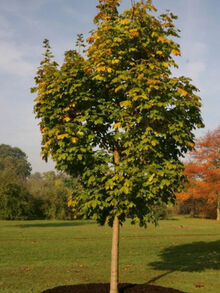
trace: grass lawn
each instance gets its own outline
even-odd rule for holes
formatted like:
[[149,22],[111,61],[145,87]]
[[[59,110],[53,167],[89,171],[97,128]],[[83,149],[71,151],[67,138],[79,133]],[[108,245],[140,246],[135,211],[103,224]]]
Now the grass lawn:
[[[60,285],[69,284],[103,282],[109,282],[110,268],[111,236],[111,229],[107,227],[100,227],[95,223],[90,221],[0,221],[0,293],[38,293],[45,289]],[[148,282],[167,287],[172,287],[190,293],[196,292],[207,293],[220,293],[220,222],[212,220],[206,220],[178,217],[174,219],[161,221],[158,227],[151,225],[146,229],[133,226],[128,223],[121,229],[120,256],[120,282],[146,283]]]

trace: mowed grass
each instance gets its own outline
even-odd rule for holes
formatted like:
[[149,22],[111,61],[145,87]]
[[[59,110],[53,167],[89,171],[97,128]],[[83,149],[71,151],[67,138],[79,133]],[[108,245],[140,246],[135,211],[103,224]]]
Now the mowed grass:
[[[101,282],[109,282],[110,270],[111,238],[111,229],[107,227],[101,227],[92,221],[75,221],[0,221],[0,293],[38,293],[45,289],[54,287],[59,285]],[[178,217],[174,219],[160,221],[158,228],[151,225],[146,229],[130,225],[128,221],[121,230],[120,243],[120,282],[145,283],[151,283],[167,287],[172,287],[187,292],[220,293],[220,222],[212,220],[206,220]]]

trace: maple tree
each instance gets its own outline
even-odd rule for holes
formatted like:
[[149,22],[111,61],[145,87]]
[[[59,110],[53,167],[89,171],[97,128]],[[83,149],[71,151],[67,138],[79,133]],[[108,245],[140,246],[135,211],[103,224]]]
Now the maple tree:
[[185,201],[190,197],[197,199],[203,198],[210,202],[215,204],[216,208],[216,214],[217,220],[220,220],[220,126],[214,130],[209,132],[205,135],[196,141],[195,148],[190,154],[191,160],[185,166],[185,172],[188,176],[189,180],[186,186],[186,190],[178,195],[178,197],[181,201]]
[[[37,93],[34,109],[40,124],[42,135],[42,156],[46,161],[49,155],[56,163],[56,168],[65,171],[73,176],[80,176],[80,188],[71,203],[76,211],[86,216],[92,216],[101,224],[107,223],[113,227],[111,277],[110,293],[116,293],[118,280],[118,253],[119,225],[123,224],[127,216],[135,223],[145,226],[147,222],[157,222],[154,207],[163,203],[174,202],[176,192],[181,192],[184,175],[183,165],[179,158],[193,148],[194,136],[192,129],[203,126],[200,114],[200,97],[196,95],[197,89],[186,76],[176,77],[171,74],[171,67],[177,67],[174,57],[181,54],[179,46],[173,39],[179,35],[172,22],[177,18],[171,13],[162,14],[158,18],[152,14],[156,9],[150,1],[138,1],[130,8],[121,13],[118,12],[119,0],[99,0],[98,13],[94,20],[96,27],[87,40],[87,45],[84,51],[85,55],[80,54],[80,50],[70,50],[65,52],[64,62],[60,67],[53,59],[48,40],[43,41],[46,51],[35,79],[37,85],[31,90]],[[78,36],[79,49],[83,47],[82,35]]]

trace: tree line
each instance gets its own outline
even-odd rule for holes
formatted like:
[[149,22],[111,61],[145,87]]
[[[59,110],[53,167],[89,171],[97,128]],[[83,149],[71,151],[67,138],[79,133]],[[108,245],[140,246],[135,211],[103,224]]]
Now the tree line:
[[17,147],[13,147],[3,144],[0,147],[0,219],[11,220],[43,219],[73,219],[73,213],[70,207],[68,207],[68,199],[73,189],[75,188],[77,180],[69,177],[63,173],[56,173],[52,171],[41,173],[38,172],[31,174],[32,169],[25,153]]
[[[36,172],[31,174],[31,165],[28,161],[27,156],[23,151],[16,147],[12,147],[3,143],[0,147],[0,219],[10,220],[45,219],[67,219],[80,218],[82,215],[79,211],[80,200],[79,195],[85,192],[77,179],[69,176],[62,172],[57,173],[53,171],[43,172],[45,173]],[[184,162],[185,172],[187,179],[184,184],[185,188],[183,192],[176,194],[177,201],[174,207],[163,204],[157,207],[155,211],[159,218],[164,218],[172,214],[189,214],[194,217],[212,218],[220,221],[220,126],[216,129],[208,132],[203,136],[197,139],[193,151],[189,153],[188,159]]]

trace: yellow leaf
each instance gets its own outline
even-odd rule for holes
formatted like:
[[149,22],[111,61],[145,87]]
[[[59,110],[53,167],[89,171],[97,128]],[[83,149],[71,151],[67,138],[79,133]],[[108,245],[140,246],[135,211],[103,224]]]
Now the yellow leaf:
[[194,147],[195,146],[194,143],[190,142],[187,142],[186,144],[191,147]]
[[44,146],[45,148],[49,148],[47,147],[51,144],[52,140],[50,140],[46,142]]
[[102,66],[98,67],[95,69],[99,72],[107,70],[106,69],[106,67]]
[[100,80],[104,80],[104,77],[100,75],[96,75],[93,79]]
[[121,22],[122,25],[127,24],[131,23],[130,22],[130,20],[128,19],[123,19]]
[[[43,104],[45,104],[45,101],[40,100],[40,101],[37,102],[42,105]],[[35,98],[35,100],[36,100],[36,99]]]
[[89,43],[92,43],[94,41],[94,37],[92,35],[91,37],[89,37],[85,40]]
[[115,42],[121,42],[123,40],[121,38],[117,37],[116,37],[112,40]]
[[163,37],[159,37],[157,41],[160,42],[164,43],[165,41],[166,43],[167,39]]
[[156,80],[149,80],[148,79],[147,84],[149,84],[149,85],[158,83],[158,81]]
[[121,127],[121,122],[119,122],[114,125],[114,129],[117,129]]
[[166,67],[170,66],[169,65],[169,63],[167,62],[163,62],[163,66]]
[[144,74],[142,73],[143,74],[139,74],[137,78],[138,80],[142,80],[144,78]]
[[162,23],[162,26],[167,27],[172,27],[174,26],[170,23]]
[[67,202],[67,206],[70,207],[71,207],[72,203],[73,203],[72,198],[73,197],[69,197]]
[[139,96],[135,95],[134,94],[133,99],[135,101],[139,99]]
[[116,94],[119,90],[125,90],[126,89],[128,85],[126,84],[122,84],[116,88],[115,90]]
[[130,31],[130,35],[133,36],[139,36],[139,33],[136,31]]
[[155,66],[153,64],[149,64],[150,69],[154,69]]
[[60,134],[62,135],[58,135],[57,138],[57,139],[61,140],[65,138],[65,137],[69,137],[68,136],[67,134]]
[[181,54],[181,52],[177,50],[172,49],[174,50],[170,51],[176,56],[180,56]]
[[114,181],[116,181],[120,178],[118,174],[117,174],[111,179]]
[[127,100],[123,101],[119,104],[122,106],[127,107],[131,106],[131,101]]
[[156,52],[156,54],[161,55],[163,54],[163,52],[159,50],[159,51]]
[[46,128],[41,129],[42,134],[43,133],[47,131],[49,129],[45,127]]
[[101,66],[100,66],[95,69],[99,72],[103,72],[106,71],[110,73],[114,70],[113,69],[109,67]]
[[178,87],[177,92],[181,95],[186,96],[188,94],[187,91],[183,90],[185,89],[179,88]]
[[112,64],[116,64],[120,62],[118,59],[114,59],[113,61],[112,59]]
[[157,8],[152,4],[150,4],[151,9],[155,11],[156,12],[157,12]]
[[104,53],[107,54],[111,54],[112,52],[111,48],[109,48],[105,50]]
[[129,48],[129,52],[134,52],[138,50],[135,48]]
[[74,143],[77,143],[78,139],[75,137],[74,137],[70,140]]
[[81,131],[79,131],[78,130],[77,135],[82,136],[85,134]]
[[125,194],[129,194],[129,190],[130,191],[128,187],[124,186],[120,189],[120,192]]
[[79,156],[77,156],[79,160],[82,160],[83,158],[84,157],[80,154],[77,155]]
[[65,116],[64,121],[69,122],[71,120],[70,117],[66,117]]
[[148,181],[151,182],[153,179],[155,175],[156,174],[152,174],[149,179]]

